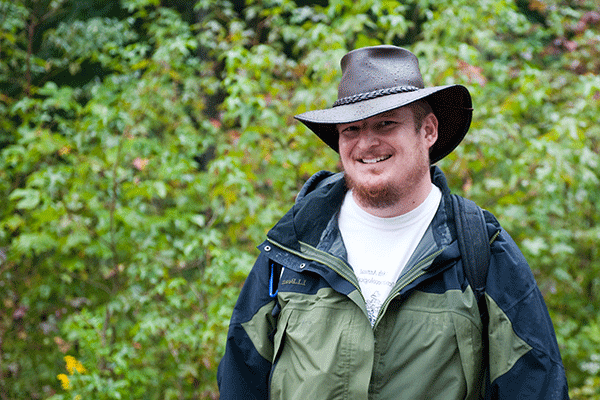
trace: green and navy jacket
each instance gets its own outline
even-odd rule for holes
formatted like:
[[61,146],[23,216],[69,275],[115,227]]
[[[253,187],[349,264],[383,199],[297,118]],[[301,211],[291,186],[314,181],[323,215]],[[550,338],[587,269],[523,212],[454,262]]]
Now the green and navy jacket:
[[445,178],[437,167],[431,167],[433,181],[442,191],[442,200],[435,217],[381,309],[374,326],[369,323],[365,302],[345,249],[337,223],[337,216],[346,191],[343,179],[316,186],[329,173],[318,173],[307,182],[295,204],[271,230],[259,248],[261,252],[244,285],[232,315],[224,356],[219,366],[218,381],[221,400],[258,399],[309,400],[328,399],[405,399],[409,400],[464,399],[568,399],[567,383],[553,327],[545,303],[527,263],[517,246],[489,212],[484,212],[491,245],[491,258],[484,296],[488,317],[482,319],[476,298],[464,274],[452,216],[450,194]]

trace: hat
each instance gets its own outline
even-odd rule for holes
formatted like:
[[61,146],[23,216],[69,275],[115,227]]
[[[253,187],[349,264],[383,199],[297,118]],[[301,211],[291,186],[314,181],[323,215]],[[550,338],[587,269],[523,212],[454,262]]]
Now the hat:
[[416,56],[408,50],[395,46],[383,45],[356,49],[346,54],[341,61],[342,77],[338,90],[338,98],[331,108],[306,112],[295,117],[315,133],[328,145],[337,152],[338,148],[338,134],[335,124],[356,122],[393,109],[401,107],[422,99],[429,103],[438,120],[438,139],[430,150],[430,159],[432,164],[440,160],[456,148],[468,131],[472,115],[472,104],[469,92],[463,85],[450,85],[425,88]]

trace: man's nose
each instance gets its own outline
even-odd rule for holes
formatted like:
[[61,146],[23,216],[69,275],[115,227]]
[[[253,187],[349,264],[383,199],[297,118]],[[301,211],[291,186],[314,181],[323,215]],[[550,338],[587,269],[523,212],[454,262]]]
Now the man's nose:
[[369,148],[375,146],[379,144],[379,139],[378,135],[370,128],[368,127],[363,129],[362,130],[359,139],[359,145],[363,148]]

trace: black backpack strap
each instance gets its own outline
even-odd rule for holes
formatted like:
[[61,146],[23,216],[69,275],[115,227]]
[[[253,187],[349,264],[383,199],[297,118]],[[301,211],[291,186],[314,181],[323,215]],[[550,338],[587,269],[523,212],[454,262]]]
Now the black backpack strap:
[[484,293],[491,255],[490,250],[490,244],[485,221],[482,210],[472,201],[456,195],[452,195],[453,208],[456,226],[459,247],[463,261],[464,271],[466,275],[467,279],[473,290],[479,303]]
[[486,394],[490,389],[488,360],[489,345],[487,333],[487,329],[489,322],[489,316],[486,301],[484,296],[491,255],[490,244],[485,220],[482,210],[473,201],[451,194],[459,247],[463,261],[464,273],[475,295],[478,306],[483,327],[482,343],[484,348],[482,354],[483,376]]

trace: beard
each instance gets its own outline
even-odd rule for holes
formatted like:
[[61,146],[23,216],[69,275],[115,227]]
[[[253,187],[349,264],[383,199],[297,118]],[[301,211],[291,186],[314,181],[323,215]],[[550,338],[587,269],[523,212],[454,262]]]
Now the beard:
[[370,186],[359,184],[345,173],[345,182],[348,190],[352,190],[360,204],[369,208],[382,209],[390,207],[399,202],[402,196],[401,190],[388,183],[376,186]]
[[372,185],[359,182],[351,177],[348,173],[344,174],[345,183],[348,190],[352,190],[358,203],[368,208],[377,209],[385,209],[397,205],[401,202],[410,198],[411,194],[422,179],[425,174],[429,174],[430,167],[429,156],[418,148],[414,150],[420,155],[416,158],[420,161],[415,163],[411,169],[407,171],[402,186],[394,182],[385,182],[378,185]]

